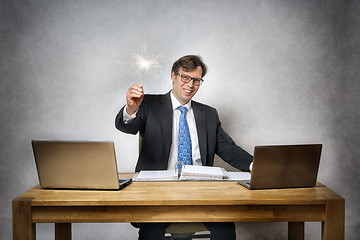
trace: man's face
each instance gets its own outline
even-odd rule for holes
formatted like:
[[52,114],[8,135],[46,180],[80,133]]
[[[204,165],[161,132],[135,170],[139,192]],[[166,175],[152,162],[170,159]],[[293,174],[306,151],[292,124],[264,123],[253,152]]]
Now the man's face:
[[[177,100],[183,105],[189,102],[199,89],[199,86],[194,85],[193,80],[187,83],[185,83],[182,81],[180,76],[175,74],[175,72],[172,72],[172,75],[171,75],[173,83],[173,93]],[[202,69],[199,65],[197,68],[192,71],[188,72],[185,72],[181,67],[178,72],[180,74],[189,76],[193,78],[201,78],[202,76]]]

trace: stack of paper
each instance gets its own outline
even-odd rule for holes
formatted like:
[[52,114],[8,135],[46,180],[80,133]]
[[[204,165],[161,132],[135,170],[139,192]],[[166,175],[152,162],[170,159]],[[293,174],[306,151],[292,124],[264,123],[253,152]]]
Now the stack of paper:
[[173,181],[178,180],[178,177],[175,171],[176,170],[163,170],[153,171],[150,170],[146,171],[141,171],[135,176],[133,180],[136,181]]
[[180,180],[222,180],[227,178],[228,177],[227,172],[223,169],[219,167],[201,166],[189,165],[185,165],[182,170],[180,178]]
[[248,180],[252,179],[251,178],[251,176],[249,172],[228,172],[229,177],[228,180],[231,181]]

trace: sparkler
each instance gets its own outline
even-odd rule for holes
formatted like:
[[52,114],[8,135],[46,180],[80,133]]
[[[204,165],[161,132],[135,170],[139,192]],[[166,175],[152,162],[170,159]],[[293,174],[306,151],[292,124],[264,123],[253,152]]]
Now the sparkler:
[[139,75],[139,74],[143,75],[146,72],[150,74],[154,79],[158,77],[158,76],[161,71],[161,66],[159,62],[164,56],[165,51],[162,53],[154,57],[149,56],[147,48],[147,45],[143,45],[139,54],[133,53],[131,56],[131,60],[132,58],[131,64],[130,64],[132,72]]

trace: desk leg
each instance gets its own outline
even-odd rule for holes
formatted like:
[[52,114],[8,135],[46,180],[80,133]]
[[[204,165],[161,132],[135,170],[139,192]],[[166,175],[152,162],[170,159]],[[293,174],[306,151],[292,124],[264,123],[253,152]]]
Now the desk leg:
[[325,217],[325,221],[323,222],[322,223],[322,240],[344,240],[345,236],[345,201],[344,199],[341,199],[337,200],[328,200],[326,203]]
[[55,223],[55,240],[71,240],[72,236],[71,231],[71,223]]
[[304,240],[304,222],[288,222],[288,240]]
[[35,223],[32,223],[31,202],[32,199],[26,198],[18,198],[12,201],[12,212],[13,234],[13,240],[35,240],[36,238],[36,227]]

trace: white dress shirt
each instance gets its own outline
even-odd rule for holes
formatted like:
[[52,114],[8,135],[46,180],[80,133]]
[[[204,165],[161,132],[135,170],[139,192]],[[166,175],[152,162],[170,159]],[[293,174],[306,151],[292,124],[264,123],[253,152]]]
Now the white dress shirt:
[[[175,97],[171,91],[170,97],[171,95],[171,99],[173,110],[173,116],[172,139],[172,143],[170,152],[168,165],[168,169],[174,169],[178,158],[178,134],[179,120],[181,113],[178,107],[183,106]],[[188,109],[186,113],[186,117],[190,133],[192,149],[192,159],[193,165],[202,165],[199,146],[198,137],[195,119],[193,110],[191,106],[191,99],[187,104],[183,105]]]

